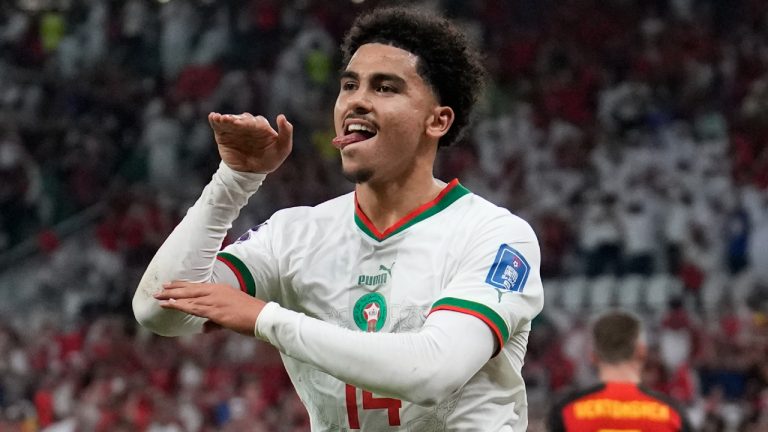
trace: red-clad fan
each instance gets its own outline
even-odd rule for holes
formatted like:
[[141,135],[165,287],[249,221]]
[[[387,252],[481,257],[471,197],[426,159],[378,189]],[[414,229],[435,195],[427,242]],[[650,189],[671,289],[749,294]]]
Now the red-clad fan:
[[600,384],[568,394],[552,408],[549,420],[549,430],[553,432],[640,432],[684,432],[692,430],[683,411],[675,401],[665,395],[646,388],[640,383],[641,375],[647,352],[647,346],[641,322],[635,315],[622,311],[611,311],[599,317],[594,324],[592,331],[594,342],[594,358],[597,366]]

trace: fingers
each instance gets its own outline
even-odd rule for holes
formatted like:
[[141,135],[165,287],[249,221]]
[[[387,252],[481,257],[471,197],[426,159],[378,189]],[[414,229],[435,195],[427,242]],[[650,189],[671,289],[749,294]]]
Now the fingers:
[[290,151],[292,147],[292,142],[293,126],[287,119],[285,115],[279,114],[276,120],[278,128],[278,135],[277,139],[278,145],[281,149],[285,150]]
[[162,308],[169,309],[173,309],[180,310],[186,312],[191,313],[191,308],[194,304],[193,302],[187,299],[179,299],[172,298],[168,299],[158,299],[158,302]]
[[277,136],[278,132],[274,130],[267,119],[261,115],[255,116],[246,112],[239,114],[223,114],[212,112],[208,116],[209,123],[212,129],[217,132],[230,132],[241,131],[249,129],[253,129],[267,133],[273,136]]
[[210,318],[206,315],[209,308],[194,302],[194,300],[188,299],[178,299],[172,298],[168,300],[160,300],[159,305],[164,309],[171,309],[180,311],[189,314],[205,318]]
[[260,118],[266,120],[263,116],[254,117],[252,114],[246,112],[239,114],[223,114],[215,112],[211,112],[208,116],[209,122],[218,124],[222,124],[242,122],[248,121],[252,119]]
[[163,290],[155,294],[154,297],[159,300],[183,299],[196,298],[202,297],[210,294],[212,287],[210,284],[201,284],[183,281],[174,281],[169,283],[163,284]]
[[209,125],[215,132],[219,132],[222,130],[223,120],[224,115],[217,113],[211,112],[208,116]]
[[174,309],[189,314],[205,318],[210,318],[210,314],[213,306],[211,294],[216,290],[221,289],[220,285],[205,283],[197,283],[185,281],[171,281],[173,282],[164,283],[162,291],[154,295],[161,307],[165,309]]

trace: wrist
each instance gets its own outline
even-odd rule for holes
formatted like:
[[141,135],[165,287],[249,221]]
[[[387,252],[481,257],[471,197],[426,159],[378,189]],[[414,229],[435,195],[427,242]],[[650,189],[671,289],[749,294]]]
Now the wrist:
[[272,322],[275,315],[281,307],[275,302],[268,302],[263,306],[256,319],[254,326],[254,336],[259,339],[267,341],[267,338],[265,332]]
[[267,175],[268,174],[236,171],[228,166],[224,161],[221,161],[216,174],[224,185],[230,188],[235,187],[246,193],[253,193],[260,187]]

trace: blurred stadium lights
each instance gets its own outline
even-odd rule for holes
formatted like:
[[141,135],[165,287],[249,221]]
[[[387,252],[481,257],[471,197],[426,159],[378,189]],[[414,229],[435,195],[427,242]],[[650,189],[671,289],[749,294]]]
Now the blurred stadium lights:
[[352,3],[359,4],[363,3],[366,0],[351,0]]

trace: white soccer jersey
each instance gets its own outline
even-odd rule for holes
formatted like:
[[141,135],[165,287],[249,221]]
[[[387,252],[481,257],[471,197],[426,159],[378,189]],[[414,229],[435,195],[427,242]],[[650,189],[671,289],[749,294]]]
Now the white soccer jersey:
[[460,390],[435,407],[426,407],[360,390],[287,355],[282,355],[285,366],[310,415],[313,431],[494,431],[524,430],[527,423],[527,398],[521,372],[531,320],[540,312],[543,302],[542,284],[539,272],[540,254],[535,234],[525,221],[473,194],[454,180],[431,202],[425,204],[382,233],[376,229],[356,204],[354,192],[313,207],[298,207],[278,211],[266,222],[252,229],[218,255],[217,266],[227,265],[236,275],[241,289],[261,299],[277,302],[284,307],[350,329],[369,332],[418,332],[430,311],[451,310],[475,316],[487,324],[503,348]]

